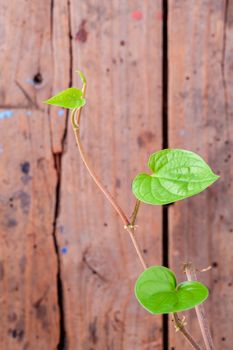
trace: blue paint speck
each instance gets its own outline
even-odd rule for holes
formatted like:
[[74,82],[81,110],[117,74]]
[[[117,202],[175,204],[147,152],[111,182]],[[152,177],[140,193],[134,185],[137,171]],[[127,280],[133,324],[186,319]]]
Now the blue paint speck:
[[64,109],[60,109],[59,111],[58,109],[57,115],[59,116],[63,116],[65,113]]
[[34,83],[32,79],[30,78],[29,77],[26,81],[28,84],[33,85],[34,85]]
[[11,118],[13,115],[13,111],[9,110],[3,110],[5,111],[1,111],[0,114],[0,120]]
[[26,114],[27,116],[31,116],[32,114],[32,112],[31,111],[27,111]]
[[68,248],[66,247],[62,247],[61,249],[61,253],[64,254],[66,254],[68,252]]

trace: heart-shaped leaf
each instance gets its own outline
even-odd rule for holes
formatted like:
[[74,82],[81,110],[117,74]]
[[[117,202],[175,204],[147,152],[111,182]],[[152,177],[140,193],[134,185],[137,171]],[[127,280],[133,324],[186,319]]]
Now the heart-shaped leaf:
[[139,277],[135,285],[135,295],[141,305],[148,311],[154,314],[164,314],[187,310],[192,308],[201,303],[208,297],[208,290],[202,283],[195,281],[187,281],[177,285],[176,278],[173,272],[168,268],[161,266],[152,266],[144,271]]
[[85,103],[86,102],[84,98],[83,99],[83,95],[82,91],[76,88],[69,88],[65,90],[52,97],[44,102],[44,103],[62,107],[71,109],[78,108],[82,107]]
[[211,169],[199,155],[189,151],[178,149],[165,149],[150,156],[148,164],[153,173],[149,175],[145,173],[141,173],[134,178],[132,186],[132,190],[137,199],[143,202],[155,205],[161,205],[170,203],[192,196],[201,192],[219,178]]

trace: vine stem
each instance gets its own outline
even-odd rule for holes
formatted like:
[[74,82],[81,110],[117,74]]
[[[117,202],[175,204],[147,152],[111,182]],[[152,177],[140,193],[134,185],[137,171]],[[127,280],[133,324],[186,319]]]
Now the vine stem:
[[179,330],[187,339],[194,349],[198,350],[202,350],[202,349],[196,342],[189,332],[185,329],[185,327],[183,323],[179,318],[177,314],[178,313],[175,313],[173,314],[175,323],[177,330]]
[[[205,345],[206,349],[209,350],[215,350],[208,322],[203,304],[200,304],[195,307],[196,312],[201,331]],[[197,281],[196,271],[192,264],[193,263],[187,263],[184,265],[184,269],[188,280],[191,281]]]
[[[132,222],[129,221],[126,215],[119,205],[110,193],[105,187],[99,179],[92,168],[90,164],[87,156],[83,147],[80,135],[80,129],[81,113],[82,107],[78,109],[73,109],[71,113],[71,121],[75,137],[76,143],[78,147],[81,158],[85,166],[91,177],[106,198],[118,214],[122,221],[126,230],[130,237],[134,247],[142,266],[144,270],[148,268],[147,264],[144,258],[137,240],[135,234],[135,225],[136,219],[140,205],[140,201],[137,199],[135,206],[132,216]],[[180,321],[177,314],[174,314],[175,323],[177,327],[195,349],[200,350],[201,349]],[[85,82],[82,89],[83,97],[85,96],[86,88],[86,84]]]
[[[126,215],[113,197],[101,182],[98,178],[91,166],[88,159],[87,155],[86,155],[81,141],[80,134],[80,115],[81,107],[79,110],[73,109],[71,116],[72,124],[75,136],[76,141],[79,151],[81,158],[89,173],[93,180],[113,207],[120,217],[124,225],[124,227],[129,234],[137,254],[144,269],[148,267],[145,261],[142,253],[134,233],[134,225],[131,224]],[[76,120],[75,119],[75,114],[78,112]]]

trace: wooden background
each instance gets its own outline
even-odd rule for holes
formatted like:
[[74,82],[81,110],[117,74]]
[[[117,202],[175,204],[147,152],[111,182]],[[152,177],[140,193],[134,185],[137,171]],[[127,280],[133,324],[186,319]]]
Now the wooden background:
[[[41,0],[0,0],[0,6],[0,218],[0,350],[7,350],[122,350],[185,350],[190,348],[180,333],[175,333],[171,320],[146,313],[138,304],[133,293],[134,281],[142,270],[131,244],[118,218],[92,182],[79,158],[67,113],[58,108],[47,108],[41,102],[62,89],[81,84],[74,70],[81,69],[88,78],[87,104],[83,115],[82,138],[97,172],[129,215],[135,202],[130,189],[132,178],[140,171],[145,170],[149,154],[164,147],[180,147],[198,152],[222,178],[217,183],[200,195],[164,208],[144,205],[140,210],[138,236],[148,264],[169,264],[183,280],[182,263],[190,259],[199,269],[212,265],[211,270],[198,276],[210,287],[210,296],[206,304],[216,349],[232,350],[233,298],[232,288],[233,278],[232,161],[233,129],[233,0],[101,0]],[[185,313],[189,328],[201,343],[201,338],[194,311]]]

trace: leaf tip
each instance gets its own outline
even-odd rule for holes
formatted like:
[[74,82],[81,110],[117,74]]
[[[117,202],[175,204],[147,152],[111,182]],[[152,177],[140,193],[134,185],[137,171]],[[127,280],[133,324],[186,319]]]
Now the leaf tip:
[[86,78],[83,72],[79,70],[74,71],[77,73],[78,73],[81,80],[84,85],[85,85],[87,81],[86,82]]
[[213,183],[220,179],[220,175],[215,174],[214,172],[213,174]]

